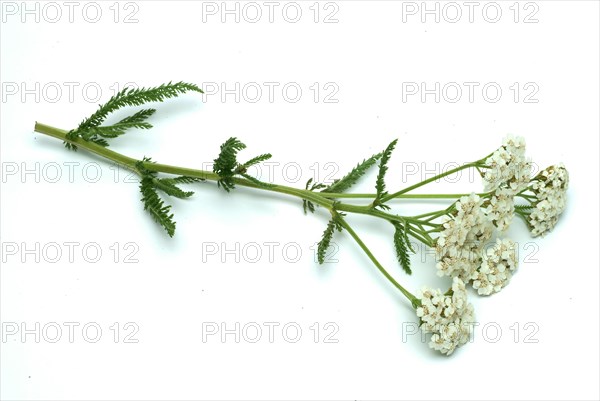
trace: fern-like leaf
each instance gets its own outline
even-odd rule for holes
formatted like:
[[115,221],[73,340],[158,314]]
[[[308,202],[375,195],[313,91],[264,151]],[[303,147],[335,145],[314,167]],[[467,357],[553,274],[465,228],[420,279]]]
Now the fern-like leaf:
[[[90,141],[104,147],[108,147],[109,145],[108,141],[102,138],[94,137],[95,138],[91,138]],[[69,148],[69,146],[66,147]],[[66,144],[69,145],[71,144]],[[71,146],[73,146],[72,144]]]
[[341,179],[336,181],[332,184],[326,188],[320,192],[328,193],[343,192],[349,189],[353,185],[367,172],[369,168],[376,164],[377,160],[381,158],[382,153],[377,153],[379,154],[374,155],[369,158],[364,160],[355,167],[345,176]]
[[236,168],[238,167],[237,158],[237,153],[241,150],[245,149],[246,145],[234,137],[230,138],[220,146],[220,153],[217,159],[214,159],[213,172],[219,175],[220,179],[218,182],[218,186],[223,188],[228,192],[235,187],[233,178],[236,173]]
[[522,213],[530,213],[533,209],[537,208],[535,206],[531,205],[516,205],[514,206],[516,211]]
[[140,182],[140,191],[143,196],[141,200],[144,204],[144,209],[150,213],[154,220],[158,223],[166,230],[170,237],[173,237],[175,230],[176,223],[173,219],[174,215],[170,213],[171,205],[165,205],[155,189],[152,175],[145,175]]
[[393,224],[395,228],[394,237],[393,237],[397,258],[401,266],[407,274],[411,275],[410,257],[408,254],[408,248],[410,245],[407,241],[405,226],[402,223],[394,222]]
[[385,205],[381,204],[381,199],[387,195],[385,183],[385,175],[388,169],[387,163],[389,162],[392,153],[397,143],[397,139],[389,144],[382,154],[381,159],[379,163],[379,170],[376,182],[376,191],[377,191],[375,200],[373,202],[373,207],[378,207],[386,209],[390,209]]
[[263,154],[253,158],[246,162],[242,164],[237,168],[239,172],[244,173],[246,172],[248,168],[259,163],[271,159],[272,155],[268,153],[267,154]]
[[326,253],[329,248],[335,229],[341,232],[342,226],[338,219],[341,218],[341,215],[336,214],[328,223],[321,240],[319,242],[317,248],[317,256],[319,264],[323,264],[325,259]]
[[202,179],[193,177],[184,176],[180,176],[173,178],[165,178],[161,179],[157,178],[157,173],[150,170],[144,167],[144,163],[152,163],[152,159],[144,157],[143,160],[136,163],[136,167],[142,178],[140,182],[140,190],[143,196],[141,200],[144,204],[144,209],[148,211],[156,222],[158,222],[167,232],[173,238],[176,224],[173,219],[174,215],[170,212],[171,206],[165,204],[156,191],[160,190],[168,195],[180,198],[187,198],[194,193],[190,191],[184,191],[177,187],[176,184],[187,184],[202,181]]
[[[310,178],[307,182],[305,186],[305,190],[313,191],[325,188],[328,187],[324,184],[320,183],[313,183],[313,178]],[[303,199],[303,210],[305,215],[307,214],[307,210],[313,213],[315,212],[315,208],[314,203],[305,199]]]
[[311,211],[309,212],[313,213],[315,212],[315,208],[314,204],[310,201],[303,199],[303,209],[305,216],[307,213],[307,211]]
[[161,179],[161,181],[166,182],[173,184],[191,184],[199,182],[205,181],[205,179],[196,177],[184,176],[177,176],[179,177],[171,178],[165,178]]
[[319,264],[323,264],[325,257],[327,251],[330,245],[334,232],[335,228],[335,224],[332,218],[328,223],[320,241],[319,241],[317,249],[317,255]]
[[143,109],[134,114],[123,119],[117,123],[109,126],[104,126],[92,127],[84,131],[80,131],[81,137],[86,140],[90,140],[91,137],[98,136],[105,138],[114,138],[125,133],[127,129],[133,128],[146,129],[152,128],[152,125],[144,121],[153,114],[157,110],[153,109]]
[[[203,93],[201,89],[193,84],[183,82],[173,83],[170,82],[156,87],[148,88],[125,88],[111,98],[104,104],[99,106],[98,110],[89,117],[83,120],[76,129],[72,130],[67,133],[66,138],[71,140],[80,137],[85,140],[93,142],[105,147],[108,146],[108,141],[99,139],[99,137],[112,138],[121,135],[129,128],[137,128],[148,129],[152,126],[144,120],[154,113],[155,109],[147,109],[139,111],[133,115],[126,118],[111,126],[101,126],[110,113],[127,106],[136,106],[151,102],[161,102],[166,99],[178,96],[189,91],[193,91]],[[77,146],[65,141],[65,146],[69,149],[76,150]]]
[[126,106],[137,106],[152,102],[161,102],[166,99],[176,97],[187,92],[192,91],[204,93],[199,87],[193,84],[182,82],[174,83],[170,82],[156,87],[146,88],[125,88],[112,97],[93,114],[81,122],[77,130],[83,131],[92,127],[98,127],[107,117],[111,113]]
[[195,193],[192,191],[184,191],[167,179],[157,179],[153,179],[153,184],[155,188],[160,190],[168,195],[183,199],[183,198],[187,198],[193,195]]

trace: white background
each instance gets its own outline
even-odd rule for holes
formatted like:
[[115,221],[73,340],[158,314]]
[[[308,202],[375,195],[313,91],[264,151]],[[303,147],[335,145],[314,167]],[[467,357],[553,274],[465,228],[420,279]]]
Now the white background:
[[[71,20],[65,3],[26,3],[32,14],[25,14],[22,2],[3,2],[1,33],[1,160],[2,164],[0,306],[2,326],[0,392],[2,399],[263,399],[288,398],[535,399],[598,399],[598,295],[599,3],[558,1],[478,3],[469,22],[469,8],[462,3],[438,3],[439,22],[418,3],[341,1],[314,6],[312,2],[278,3],[270,23],[267,5],[238,3],[239,23],[233,13],[221,22],[222,2],[75,3]],[[243,189],[228,194],[211,184],[198,185],[193,199],[172,202],[178,226],[172,240],[144,213],[136,184],[102,160],[84,152],[69,152],[56,140],[32,132],[35,120],[70,130],[127,82],[150,87],[170,80],[243,87],[261,86],[263,96],[253,104],[254,92],[205,96],[191,94],[158,106],[152,131],[134,132],[112,142],[111,148],[133,157],[151,156],[156,161],[199,168],[217,156],[220,142],[237,135],[248,145],[241,158],[273,152],[273,182],[301,186],[316,173],[321,181],[335,171],[338,178],[359,161],[399,138],[398,148],[390,165],[388,187],[395,191],[449,165],[478,159],[494,150],[508,132],[526,137],[529,154],[538,167],[564,161],[571,175],[567,209],[556,229],[544,238],[531,239],[522,221],[514,221],[508,235],[519,243],[521,267],[506,290],[486,299],[470,291],[479,322],[474,341],[447,358],[431,351],[418,335],[406,335],[418,320],[408,303],[375,269],[346,234],[335,234],[337,262],[317,266],[311,246],[318,241],[328,218],[322,210],[304,217],[300,200]],[[351,216],[349,220],[389,271],[413,292],[424,285],[447,288],[449,280],[436,277],[434,258],[421,250],[413,258],[414,275],[406,276],[395,261],[389,223]],[[433,192],[479,192],[481,182],[464,174],[458,183],[443,182],[425,190]],[[461,86],[463,96],[453,103],[456,93],[406,95],[406,88],[424,82],[428,88]],[[207,325],[234,327],[238,322],[242,333],[238,344],[233,334],[203,338]],[[298,342],[287,342],[281,330],[288,322],[303,330]],[[87,342],[81,331],[86,323],[103,329],[97,343]],[[281,89],[290,82],[303,90],[297,103],[285,98]],[[40,323],[39,343],[32,333],[21,337],[22,324],[33,330]],[[248,341],[256,324],[264,328],[257,344]],[[481,94],[486,83],[503,90],[495,103],[493,91]],[[373,191],[374,172],[356,190]],[[411,212],[409,204],[395,202],[398,213]],[[271,102],[265,82],[277,83]],[[71,262],[66,243],[78,242]],[[472,102],[464,82],[476,83]],[[53,344],[55,325],[62,327],[62,337]],[[267,323],[278,323],[270,343]],[[77,323],[72,344],[66,327]],[[125,342],[135,326],[137,343]],[[238,248],[239,262],[224,250]],[[302,12],[298,22],[293,20],[296,4]],[[258,5],[263,18],[252,23]],[[103,252],[93,264],[95,247]],[[272,260],[267,243],[275,242]],[[432,201],[420,209],[440,206]],[[258,248],[263,256],[253,263]],[[131,252],[134,263],[124,263]]]

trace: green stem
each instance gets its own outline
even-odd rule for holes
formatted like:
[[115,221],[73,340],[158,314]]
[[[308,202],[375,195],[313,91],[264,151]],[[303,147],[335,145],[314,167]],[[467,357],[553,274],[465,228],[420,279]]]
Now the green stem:
[[380,263],[361,239],[347,222],[341,216],[337,218],[340,223],[348,232],[369,258],[378,269],[408,300],[414,305],[418,302],[418,299],[401,285],[399,282],[394,279]]
[[[471,194],[464,193],[460,194],[402,194],[394,196],[394,198],[405,199],[456,199],[460,198],[464,196],[468,196]],[[368,199],[375,198],[377,194],[371,193],[330,193],[320,192],[324,196],[328,198],[353,199]],[[477,195],[481,196],[485,196],[489,193],[478,193]]]
[[[45,134],[72,144],[112,161],[130,170],[137,172],[136,164],[138,160],[128,157],[96,144],[77,137],[72,139],[66,137],[67,131],[36,122],[34,130],[40,133]],[[238,185],[296,196],[310,201],[331,210],[333,206],[333,201],[313,192],[281,185],[260,186],[253,182],[242,178],[234,178],[234,182]],[[212,181],[216,181],[220,180],[219,175],[209,171],[188,168],[157,163],[144,162],[143,165],[147,170],[177,175],[183,175],[200,178]]]
[[102,157],[109,159],[118,164],[133,171],[137,171],[135,165],[138,160],[128,157],[91,142],[86,141],[80,138],[75,138],[71,140],[66,138],[67,131],[36,122],[34,130],[37,132],[59,139],[85,149]]
[[380,203],[384,203],[389,200],[404,194],[425,185],[440,179],[444,177],[455,173],[468,168],[473,167],[483,167],[480,160],[475,162],[469,163],[455,168],[425,180],[394,193],[383,197]]
[[[419,218],[395,215],[366,206],[353,205],[338,202],[331,199],[339,195],[351,195],[347,194],[322,193],[280,185],[260,185],[244,178],[235,177],[233,182],[238,185],[272,192],[281,193],[301,198],[332,211],[335,204],[335,209],[352,213],[363,214],[384,219],[391,222],[404,222],[418,224],[421,228],[413,226],[409,232],[412,236],[427,245],[431,246],[432,241],[427,232],[421,227],[423,225],[435,228],[437,224],[417,219]],[[78,137],[72,138],[67,138],[67,131],[36,122],[35,131],[55,138],[74,145],[78,148],[84,149],[116,163],[139,174],[136,164],[141,161],[113,151],[92,142],[86,141]],[[151,162],[143,162],[143,167],[151,171],[169,174],[190,176],[212,181],[218,181],[222,178],[214,172]],[[421,195],[426,198],[432,198],[436,195]],[[452,174],[456,168],[444,174]]]

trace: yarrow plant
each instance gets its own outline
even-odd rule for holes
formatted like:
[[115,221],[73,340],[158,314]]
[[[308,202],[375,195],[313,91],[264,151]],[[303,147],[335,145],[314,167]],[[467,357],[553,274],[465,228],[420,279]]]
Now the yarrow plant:
[[[111,140],[132,130],[153,128],[148,119],[157,111],[151,108],[141,109],[114,124],[104,124],[110,114],[123,108],[160,102],[191,92],[203,93],[197,85],[183,82],[169,83],[155,87],[132,89],[127,87],[111,98],[74,129],[64,130],[40,123],[35,123],[35,131],[62,140],[69,150],[88,150],[139,175],[141,199],[144,209],[173,238],[177,225],[166,197],[190,198],[195,192],[182,189],[182,185],[193,185],[201,181],[211,181],[228,193],[241,186],[293,196],[301,200],[305,214],[314,213],[317,207],[326,209],[331,217],[317,246],[317,261],[322,264],[336,232],[347,232],[383,276],[411,303],[423,332],[430,334],[429,346],[445,355],[451,355],[456,348],[468,342],[475,321],[474,308],[468,300],[468,284],[480,295],[489,295],[502,291],[519,266],[515,242],[503,236],[516,214],[523,219],[533,236],[544,235],[555,227],[565,208],[569,174],[562,164],[550,166],[531,178],[531,162],[526,156],[524,138],[508,136],[497,150],[483,157],[392,193],[387,190],[385,177],[397,140],[390,143],[385,149],[357,164],[348,174],[328,185],[310,180],[301,188],[266,183],[248,174],[249,168],[271,158],[271,154],[264,153],[241,162],[237,158],[246,147],[237,137],[229,138],[221,146],[211,171],[156,163],[149,158],[135,159],[107,149]],[[418,241],[435,250],[437,275],[451,277],[451,287],[446,291],[425,287],[413,295],[383,266],[348,222],[347,214],[362,214],[389,222],[393,232],[392,239],[399,265],[409,275],[412,271],[410,254],[414,252],[411,241]],[[465,169],[476,169],[482,177],[484,192],[465,194],[417,194],[414,190]],[[451,203],[445,208],[417,215],[403,215],[392,212],[393,200],[450,199]],[[348,193],[348,191],[373,167],[378,167],[374,193]],[[366,204],[345,203],[343,199],[367,199]]]

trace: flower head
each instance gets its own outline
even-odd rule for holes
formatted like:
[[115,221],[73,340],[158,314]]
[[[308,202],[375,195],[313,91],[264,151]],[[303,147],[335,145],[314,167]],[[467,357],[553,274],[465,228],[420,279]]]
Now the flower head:
[[484,212],[490,219],[496,228],[500,231],[506,231],[511,224],[514,214],[515,209],[514,204],[514,191],[506,185],[502,185],[496,189],[489,199],[484,202]]
[[477,289],[480,295],[490,295],[499,291],[507,285],[518,266],[515,243],[511,240],[507,239],[497,239],[495,245],[484,254],[481,265],[471,277],[473,281],[473,288]]
[[429,343],[430,347],[447,355],[452,354],[456,348],[466,343],[469,339],[473,324],[475,320],[473,307],[468,301],[464,282],[455,276],[451,289],[445,295],[438,289],[423,288],[417,295],[420,304],[416,309],[416,314],[420,319],[423,332],[432,334]]
[[504,140],[502,146],[486,159],[487,168],[483,176],[485,183],[485,191],[492,191],[496,189],[504,183],[511,191],[513,195],[518,193],[527,188],[530,179],[531,169],[531,162],[525,158],[525,140],[521,137],[516,137],[509,135]]
[[443,276],[459,277],[467,282],[479,264],[481,251],[486,242],[492,237],[493,225],[482,209],[482,199],[475,194],[463,197],[456,202],[454,215],[442,223],[442,229],[436,241],[436,251],[438,275]]
[[566,192],[568,188],[569,179],[569,175],[564,165],[560,164],[559,165],[551,166],[540,172],[532,181],[530,188],[535,195],[537,201],[532,205],[536,207],[529,215],[528,220],[533,236],[543,235],[555,226],[566,205]]

